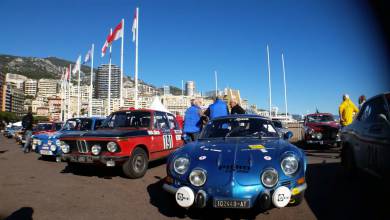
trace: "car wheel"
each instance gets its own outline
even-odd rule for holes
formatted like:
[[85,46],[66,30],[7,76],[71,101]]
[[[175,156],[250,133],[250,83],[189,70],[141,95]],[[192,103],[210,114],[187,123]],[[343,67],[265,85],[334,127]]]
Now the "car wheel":
[[133,152],[129,159],[122,165],[122,169],[125,175],[130,178],[135,179],[135,178],[139,178],[145,175],[146,172],[148,167],[148,156],[146,152],[141,148],[136,148]]
[[298,206],[304,199],[304,191],[299,194],[291,197],[290,204],[292,206]]

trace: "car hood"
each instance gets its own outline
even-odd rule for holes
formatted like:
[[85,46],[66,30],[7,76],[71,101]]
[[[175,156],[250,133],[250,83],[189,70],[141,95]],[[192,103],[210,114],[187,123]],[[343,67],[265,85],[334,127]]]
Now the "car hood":
[[303,153],[297,148],[284,140],[278,139],[270,139],[266,140],[254,139],[243,139],[231,138],[214,141],[200,141],[192,143],[178,150],[174,157],[181,155],[185,155],[190,158],[190,170],[197,168],[201,168],[205,170],[209,176],[218,176],[218,178],[213,178],[208,180],[208,185],[221,186],[236,182],[241,185],[253,185],[260,184],[260,176],[265,168],[275,168],[278,172],[281,179],[285,178],[280,167],[280,163],[283,158],[284,153],[288,152],[292,152],[303,161]]
[[141,136],[148,135],[148,131],[146,130],[125,130],[115,129],[111,129],[109,130],[102,130],[90,131],[76,134],[74,133],[66,133],[62,135],[61,134],[61,138],[75,138],[79,137],[94,138],[94,137],[99,138],[111,138],[124,137],[128,137]]
[[309,127],[315,130],[315,131],[319,131],[327,129],[338,129],[340,128],[340,124],[336,122],[320,122],[316,123],[307,123],[307,127]]

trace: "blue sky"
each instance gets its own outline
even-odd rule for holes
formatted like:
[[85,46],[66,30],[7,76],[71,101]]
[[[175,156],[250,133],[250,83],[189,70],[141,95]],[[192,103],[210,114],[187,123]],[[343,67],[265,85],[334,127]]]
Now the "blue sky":
[[[281,66],[281,52],[284,51],[287,79],[289,112],[301,114],[315,111],[317,106],[320,111],[336,113],[343,93],[348,93],[356,104],[359,95],[364,94],[369,97],[381,92],[390,91],[390,71],[383,36],[376,21],[364,1],[310,0],[246,0],[242,1],[222,0],[169,0],[165,1],[85,0],[23,1],[1,0],[0,5],[0,22],[1,26],[0,43],[0,54],[44,57],[53,56],[75,61],[79,53],[84,56],[92,43],[96,44],[95,63],[100,64],[108,62],[108,57],[100,58],[100,50],[110,29],[119,23],[121,18],[125,18],[125,58],[124,69],[127,74],[134,75],[134,45],[131,41],[131,27],[135,6],[140,6],[139,57],[139,77],[147,82],[160,86],[170,84],[181,88],[181,80],[194,80],[199,91],[211,91],[214,87],[214,70],[218,70],[219,88],[229,86],[240,90],[243,97],[262,108],[268,108],[268,89],[266,45],[270,44],[273,104],[284,110],[284,96]],[[113,44],[113,62],[119,65],[120,41]]]

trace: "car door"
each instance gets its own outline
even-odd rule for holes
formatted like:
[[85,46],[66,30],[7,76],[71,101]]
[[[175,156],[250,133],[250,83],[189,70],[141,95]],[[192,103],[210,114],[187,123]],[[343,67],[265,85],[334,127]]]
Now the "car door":
[[388,111],[388,107],[384,98],[384,96],[378,96],[365,103],[365,108],[363,113],[364,117],[363,135],[361,139],[363,143],[364,149],[366,153],[365,162],[365,168],[369,171],[375,174],[380,175],[384,172],[387,152],[386,149],[388,147],[389,131],[388,123],[389,118]]
[[154,158],[158,158],[166,156],[168,150],[173,148],[173,143],[171,131],[169,125],[168,117],[167,116],[165,112],[161,112],[157,111],[154,114],[154,127],[158,132],[158,134],[154,134],[153,147],[154,150],[153,155]]
[[167,113],[168,120],[172,138],[173,148],[177,148],[183,145],[183,141],[181,137],[182,135],[182,130],[181,130],[179,125],[174,115],[169,113]]

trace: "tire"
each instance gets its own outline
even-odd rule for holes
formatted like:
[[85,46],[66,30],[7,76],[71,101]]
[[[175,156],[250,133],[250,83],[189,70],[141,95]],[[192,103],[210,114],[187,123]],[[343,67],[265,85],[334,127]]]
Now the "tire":
[[302,192],[301,193],[297,195],[292,197],[290,203],[291,206],[297,206],[301,204],[304,199],[304,194],[305,192],[304,191]]
[[148,166],[148,156],[145,150],[141,148],[137,147],[138,148],[135,148],[132,154],[128,160],[122,165],[122,169],[125,176],[132,179],[139,178],[144,176],[147,170]]

